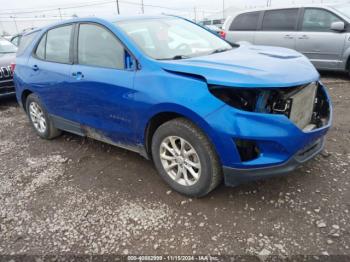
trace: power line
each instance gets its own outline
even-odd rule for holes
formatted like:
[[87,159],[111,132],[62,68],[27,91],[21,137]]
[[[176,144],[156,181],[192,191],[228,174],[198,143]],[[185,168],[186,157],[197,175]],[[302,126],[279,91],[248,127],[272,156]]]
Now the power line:
[[[63,6],[54,8],[38,9],[30,11],[18,11],[4,12],[0,12],[0,15],[12,15],[25,14],[38,13],[52,11],[57,11],[58,8],[62,10],[68,9],[72,9],[84,7],[94,6],[110,4],[115,2],[114,0],[110,0],[108,1],[100,1],[88,2],[82,3],[78,5]],[[176,8],[159,5],[146,4],[140,3],[133,2],[120,0],[117,0],[118,5],[119,7],[119,2],[122,3],[130,5],[135,5],[140,6],[144,8],[145,6],[149,7],[165,9],[172,10],[179,10],[177,11],[189,10],[186,8]]]
[[[30,17],[26,16],[18,16],[18,14],[32,14],[48,12],[52,11],[59,12],[60,18],[64,17],[61,12],[61,10],[73,9],[78,8],[94,6],[100,6],[113,3],[117,3],[117,10],[118,14],[120,13],[119,4],[120,3],[131,5],[141,6],[142,11],[144,14],[144,7],[157,8],[164,9],[181,12],[188,12],[188,8],[177,8],[162,6],[163,5],[144,4],[143,0],[139,3],[129,1],[125,0],[109,0],[107,1],[93,1],[83,3],[83,2],[78,5],[74,5],[64,6],[53,8],[49,8],[30,11],[20,11],[4,12],[0,12],[0,18],[14,18],[12,17],[21,18],[37,18],[40,16],[34,16]],[[210,13],[218,13],[215,11],[211,11],[202,9],[203,12]],[[47,15],[43,14],[42,17],[58,17],[55,15]],[[19,10],[24,10],[23,8]],[[195,10],[198,11],[199,9]]]
[[[99,5],[103,5],[108,4],[113,2],[115,2],[110,0],[108,1],[90,2],[73,6],[59,7],[61,10],[66,9],[73,9],[82,7],[86,7]],[[0,15],[10,15],[23,14],[27,14],[45,12],[51,11],[55,11],[59,8],[50,8],[48,9],[42,9],[30,11],[12,12],[0,12]]]

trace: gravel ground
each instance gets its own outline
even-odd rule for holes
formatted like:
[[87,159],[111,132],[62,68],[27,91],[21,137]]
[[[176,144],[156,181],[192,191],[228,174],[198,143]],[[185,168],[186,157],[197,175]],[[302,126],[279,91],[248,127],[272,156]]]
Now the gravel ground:
[[287,176],[252,183],[234,188],[221,186],[205,198],[199,199],[186,198],[170,190],[158,176],[151,162],[134,153],[98,142],[66,133],[53,141],[42,140],[36,136],[24,114],[13,99],[1,100],[0,105],[0,254],[195,254],[276,255],[284,257],[292,255],[350,255],[350,190],[350,113],[350,84],[346,76],[328,74],[323,78],[330,90],[334,106],[334,126],[328,135],[325,151],[303,167]]

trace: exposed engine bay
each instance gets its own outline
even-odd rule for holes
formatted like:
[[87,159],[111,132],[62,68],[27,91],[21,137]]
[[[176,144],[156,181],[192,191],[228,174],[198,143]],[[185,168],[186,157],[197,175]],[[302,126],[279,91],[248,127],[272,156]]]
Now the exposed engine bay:
[[319,83],[314,82],[310,84],[301,86],[286,88],[256,89],[229,88],[220,86],[210,86],[209,88],[211,93],[227,104],[241,110],[253,112],[273,114],[283,114],[302,130],[306,132],[323,126],[328,123],[330,113],[327,98],[325,92]]

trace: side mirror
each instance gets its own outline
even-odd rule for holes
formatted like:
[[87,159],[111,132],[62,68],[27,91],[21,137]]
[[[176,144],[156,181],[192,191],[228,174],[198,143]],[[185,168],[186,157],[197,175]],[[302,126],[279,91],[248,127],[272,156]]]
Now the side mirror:
[[341,32],[345,30],[345,23],[343,22],[333,22],[331,25],[331,30]]

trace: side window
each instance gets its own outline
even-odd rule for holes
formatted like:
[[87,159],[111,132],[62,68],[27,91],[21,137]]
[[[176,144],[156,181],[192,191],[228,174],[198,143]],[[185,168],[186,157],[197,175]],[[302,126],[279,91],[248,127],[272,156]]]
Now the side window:
[[260,12],[251,12],[253,13],[248,13],[239,15],[234,19],[229,29],[231,31],[252,31],[257,30],[258,23],[260,14]]
[[92,24],[81,24],[79,28],[78,45],[78,63],[84,65],[96,66],[103,67],[119,69],[124,69],[125,67],[124,63],[125,59],[125,51],[123,46],[115,36],[109,31],[101,26]]
[[70,61],[70,43],[72,31],[72,25],[67,25],[69,26],[64,26],[52,29],[47,32],[46,41],[46,55],[45,59],[49,61],[61,63],[69,63]]
[[20,41],[19,42],[18,50],[17,52],[17,56],[20,56],[26,49],[30,44],[36,35],[37,35],[38,31],[35,31],[35,32],[28,34],[22,36]]
[[38,46],[37,47],[35,54],[38,58],[44,60],[45,58],[45,54],[46,38],[46,33],[41,39]]
[[320,9],[306,9],[304,13],[304,16],[302,26],[302,31],[330,31],[331,25],[334,22],[341,22],[342,20],[335,15],[328,11]]
[[280,10],[275,10],[265,11],[264,17],[263,19],[262,30],[267,31],[292,31],[296,30],[296,27],[298,15],[298,9],[284,9]]

